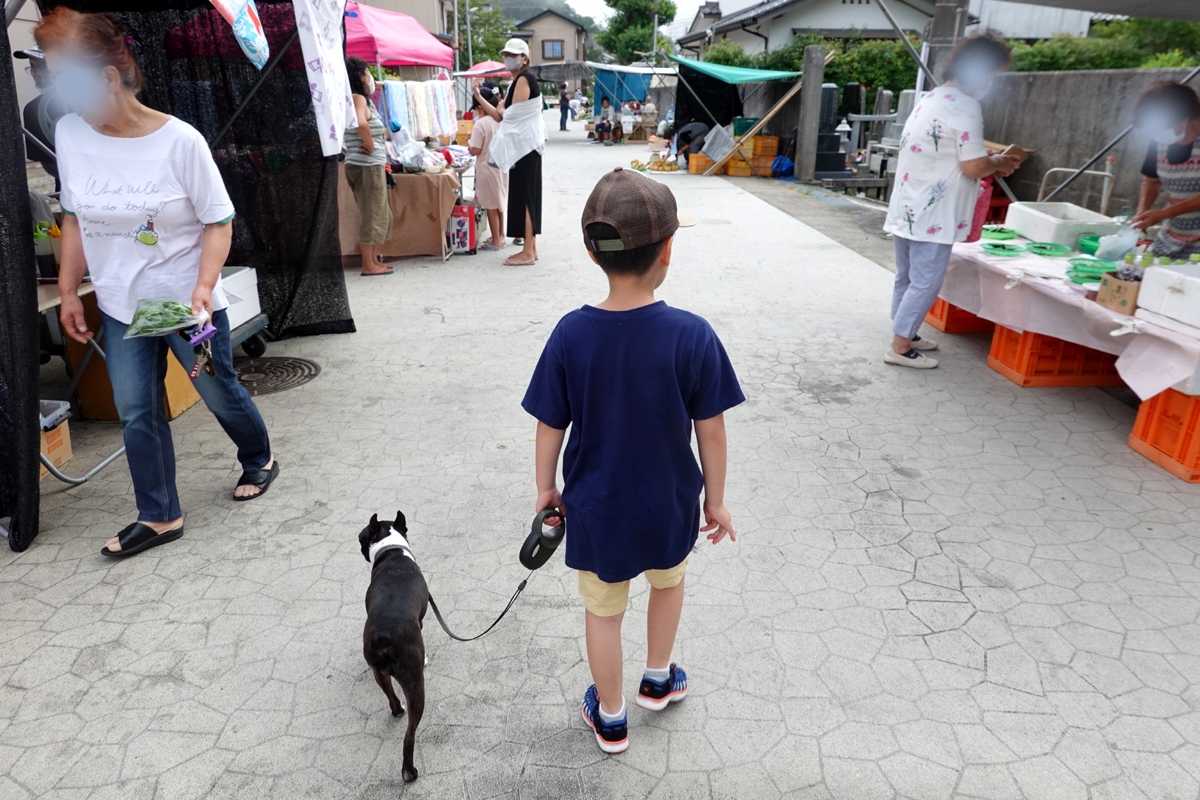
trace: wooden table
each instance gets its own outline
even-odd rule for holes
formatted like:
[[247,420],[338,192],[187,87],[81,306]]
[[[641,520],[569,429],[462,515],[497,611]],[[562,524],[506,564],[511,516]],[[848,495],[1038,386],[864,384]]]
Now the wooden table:
[[[377,249],[383,256],[445,255],[445,236],[449,220],[457,198],[460,178],[452,171],[435,174],[394,174],[396,186],[388,192],[393,218],[392,238]],[[339,207],[339,233],[342,256],[357,254],[359,218],[357,204],[345,178],[343,163],[339,167],[338,203]]]

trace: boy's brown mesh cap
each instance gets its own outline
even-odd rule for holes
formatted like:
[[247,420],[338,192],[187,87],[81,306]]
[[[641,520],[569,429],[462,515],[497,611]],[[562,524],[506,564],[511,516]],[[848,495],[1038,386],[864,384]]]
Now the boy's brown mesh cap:
[[[680,227],[689,227],[695,224],[695,219],[687,213],[678,211],[674,195],[666,185],[630,170],[618,167],[603,176],[594,188],[586,204],[582,218],[585,246],[591,252],[630,250],[655,244],[668,238]],[[606,223],[618,231],[620,239],[595,240],[588,237],[587,227],[594,223]]]

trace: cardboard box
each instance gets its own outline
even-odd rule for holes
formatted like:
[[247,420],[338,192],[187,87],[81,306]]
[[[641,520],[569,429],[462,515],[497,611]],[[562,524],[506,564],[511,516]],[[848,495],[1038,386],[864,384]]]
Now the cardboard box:
[[1116,272],[1108,272],[1102,276],[1097,294],[1096,301],[1099,305],[1122,314],[1133,315],[1137,308],[1137,298],[1142,283],[1125,281],[1119,279]]
[[[40,431],[40,450],[56,468],[60,468],[73,457],[69,429],[68,421],[64,421],[55,428],[49,431]],[[50,473],[44,465],[39,464],[41,481],[48,477]]]
[[473,120],[464,120],[457,120],[457,133],[462,134],[470,134],[473,128]]

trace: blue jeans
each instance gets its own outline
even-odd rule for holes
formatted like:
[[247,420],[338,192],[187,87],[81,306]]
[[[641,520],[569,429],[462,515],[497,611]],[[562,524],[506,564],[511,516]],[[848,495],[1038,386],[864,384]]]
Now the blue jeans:
[[898,236],[893,237],[897,271],[895,280],[891,312],[894,334],[910,339],[916,334],[925,316],[932,307],[942,287],[952,249],[951,244],[911,240]]
[[562,105],[560,109],[560,130],[567,130],[568,115],[571,109],[566,105]]
[[[189,373],[196,359],[193,347],[177,333],[156,337],[123,338],[128,326],[102,313],[103,346],[115,402],[123,428],[126,453],[134,488],[139,522],[169,522],[182,516],[175,480],[175,455],[165,407],[165,383],[168,347]],[[238,446],[238,458],[244,470],[262,469],[272,457],[265,424],[247,390],[240,385],[233,365],[228,318],[225,309],[212,314],[217,333],[211,340],[215,379],[202,370],[193,385],[232,441]]]

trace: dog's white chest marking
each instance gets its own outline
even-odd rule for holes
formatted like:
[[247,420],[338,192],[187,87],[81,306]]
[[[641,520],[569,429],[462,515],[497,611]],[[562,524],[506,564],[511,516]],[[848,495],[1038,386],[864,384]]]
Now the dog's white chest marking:
[[378,555],[385,550],[396,549],[402,550],[404,556],[415,562],[410,546],[404,536],[393,528],[389,528],[389,535],[371,545],[369,549],[369,557],[371,562],[374,563]]

